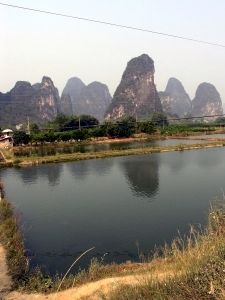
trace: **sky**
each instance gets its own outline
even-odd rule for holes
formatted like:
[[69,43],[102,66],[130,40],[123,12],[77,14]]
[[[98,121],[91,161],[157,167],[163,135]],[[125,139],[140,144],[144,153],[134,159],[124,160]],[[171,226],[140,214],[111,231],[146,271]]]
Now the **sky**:
[[[149,55],[154,61],[155,69],[155,82],[158,91],[164,91],[170,77],[176,77],[182,84],[192,100],[198,86],[201,82],[207,82],[214,85],[225,104],[225,37],[224,31],[225,25],[225,0],[190,0],[186,1],[174,0],[116,0],[112,1],[104,0],[47,0],[1,0],[0,5],[0,73],[0,92],[6,93],[12,89],[17,81],[27,81],[33,84],[41,81],[43,76],[49,76],[61,94],[69,78],[78,77],[87,85],[94,81],[98,81],[107,85],[112,96],[120,82],[128,61],[144,53]],[[101,24],[73,18],[68,18],[5,6],[1,4],[20,6],[88,19],[134,27],[156,32],[219,44],[224,46],[220,47],[157,34]]]

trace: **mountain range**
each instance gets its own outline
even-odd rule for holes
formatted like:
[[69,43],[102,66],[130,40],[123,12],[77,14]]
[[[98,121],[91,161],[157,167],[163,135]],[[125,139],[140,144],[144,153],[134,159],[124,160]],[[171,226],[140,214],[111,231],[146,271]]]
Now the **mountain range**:
[[[190,97],[186,92],[182,84],[178,79],[174,78],[170,78],[167,84],[166,88],[164,92],[159,92],[159,96],[165,113],[181,117],[188,116],[198,117],[199,116],[211,116],[222,115],[223,113],[222,101],[221,100],[220,95],[216,89],[212,84],[206,82],[202,83],[198,86],[195,94],[195,98],[191,101]],[[208,120],[213,120],[216,118],[212,117]]]
[[154,112],[164,112],[170,116],[183,117],[189,115],[196,116],[204,116],[223,115],[223,109],[220,95],[212,84],[204,82],[198,85],[194,100],[191,100],[180,81],[175,78],[169,78],[165,91],[158,92],[154,80],[154,71],[155,73],[154,61],[146,53],[132,59],[128,62],[124,71],[120,82],[112,98],[107,85],[95,81],[86,86],[79,78],[73,77],[68,80],[60,98],[58,91],[51,78],[44,76],[41,82],[33,84],[25,81],[18,81],[10,91],[4,94],[0,92],[0,126],[15,125],[26,122],[28,116],[31,122],[42,124],[54,118],[60,113],[71,115],[80,115],[85,114],[95,116],[100,122],[107,121],[114,121],[122,119],[126,116],[133,115],[140,120],[148,119]]

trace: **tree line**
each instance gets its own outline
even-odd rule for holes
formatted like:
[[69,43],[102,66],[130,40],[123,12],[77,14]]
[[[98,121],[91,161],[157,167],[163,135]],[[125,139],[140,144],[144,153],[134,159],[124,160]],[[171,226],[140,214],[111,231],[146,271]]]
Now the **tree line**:
[[14,143],[15,145],[26,144],[42,144],[46,142],[64,142],[72,140],[81,141],[91,138],[103,137],[114,138],[128,138],[132,136],[136,133],[144,133],[151,134],[157,131],[157,133],[171,135],[181,133],[185,135],[190,131],[207,131],[214,130],[214,126],[225,126],[225,117],[219,117],[213,122],[207,124],[202,122],[197,123],[190,122],[189,116],[186,121],[182,118],[182,122],[170,124],[167,116],[163,113],[156,113],[151,116],[150,121],[144,121],[138,122],[134,116],[128,116],[119,121],[113,122],[107,121],[102,124],[94,117],[89,115],[73,116],[75,115],[70,116],[63,114],[59,114],[51,121],[47,122],[44,126],[40,127],[37,123],[30,123],[29,134],[24,131],[15,131],[13,135]]

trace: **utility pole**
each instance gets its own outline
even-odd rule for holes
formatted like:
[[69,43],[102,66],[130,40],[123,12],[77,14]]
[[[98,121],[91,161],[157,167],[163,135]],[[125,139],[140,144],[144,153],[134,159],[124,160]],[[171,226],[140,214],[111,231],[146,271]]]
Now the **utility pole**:
[[138,122],[137,111],[136,114],[136,135],[138,132]]
[[80,115],[79,118],[79,130],[81,129],[80,126],[81,128],[80,123]]
[[27,117],[27,134],[30,134],[30,128],[29,117]]

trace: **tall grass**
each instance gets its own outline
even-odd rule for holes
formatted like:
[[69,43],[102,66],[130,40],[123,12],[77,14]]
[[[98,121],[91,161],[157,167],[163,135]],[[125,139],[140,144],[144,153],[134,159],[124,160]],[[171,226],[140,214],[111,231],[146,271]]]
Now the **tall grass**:
[[206,228],[197,230],[191,226],[189,235],[186,237],[176,237],[170,245],[165,245],[161,253],[161,257],[157,257],[157,252],[154,259],[150,262],[148,271],[136,285],[121,285],[116,289],[112,290],[108,295],[103,295],[102,299],[112,300],[119,299],[123,300],[142,299],[166,299],[170,300],[175,299],[225,299],[225,206],[225,199],[219,200],[217,199],[212,202],[208,218],[208,224]]

